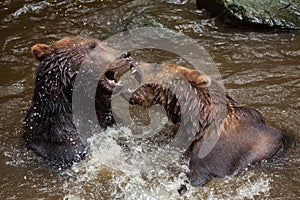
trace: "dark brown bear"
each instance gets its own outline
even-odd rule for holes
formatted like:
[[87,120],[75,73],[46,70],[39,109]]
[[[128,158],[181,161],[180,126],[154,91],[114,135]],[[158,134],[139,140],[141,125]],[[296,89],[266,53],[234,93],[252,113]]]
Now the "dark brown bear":
[[[196,70],[188,69],[180,66],[169,64],[148,64],[142,62],[130,70],[134,76],[141,84],[137,89],[121,92],[122,96],[132,104],[148,108],[155,104],[161,104],[164,108],[169,118],[173,123],[185,127],[189,127],[182,130],[187,136],[185,141],[181,140],[179,142],[186,143],[181,146],[190,147],[190,151],[189,171],[188,175],[189,181],[193,186],[202,186],[214,178],[224,177],[227,175],[234,175],[238,173],[249,164],[255,163],[264,159],[271,159],[275,155],[282,150],[283,138],[283,134],[277,131],[266,124],[261,113],[255,109],[239,104],[226,93],[218,82]],[[213,136],[218,136],[215,143],[211,142],[211,146],[206,146],[207,152],[200,151],[206,141],[215,137]]]
[[24,121],[24,136],[27,147],[28,147],[57,166],[62,168],[70,166],[75,162],[82,160],[86,153],[86,148],[78,135],[78,131],[74,123],[72,107],[72,99],[73,87],[78,71],[84,62],[88,64],[94,79],[99,80],[97,94],[93,98],[97,112],[99,122],[102,127],[111,126],[114,122],[110,107],[110,98],[113,90],[116,85],[115,74],[122,73],[129,69],[128,61],[124,58],[119,58],[115,60],[117,52],[100,42],[99,40],[80,37],[73,38],[66,38],[58,41],[50,46],[43,44],[37,44],[32,47],[32,54],[41,62],[37,69],[36,74],[35,86],[32,104]]

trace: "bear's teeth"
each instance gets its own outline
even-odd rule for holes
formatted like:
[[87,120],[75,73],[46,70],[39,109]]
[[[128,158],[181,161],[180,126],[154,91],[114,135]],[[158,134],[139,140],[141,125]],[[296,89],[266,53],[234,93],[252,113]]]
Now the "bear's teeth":
[[121,83],[121,81],[117,82],[115,80],[111,80],[107,78],[105,78],[106,82],[112,87],[123,86]]
[[135,74],[136,73],[136,69],[134,67],[131,71],[132,74]]
[[115,80],[112,80],[105,78],[107,82],[111,87],[115,87],[116,85],[116,84]]
[[135,69],[134,65],[132,65],[130,66],[131,74],[132,74],[136,73],[136,69]]

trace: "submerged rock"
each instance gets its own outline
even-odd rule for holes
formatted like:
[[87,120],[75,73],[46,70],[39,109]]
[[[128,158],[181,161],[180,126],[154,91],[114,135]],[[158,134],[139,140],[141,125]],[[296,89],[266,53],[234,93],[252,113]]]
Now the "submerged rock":
[[145,27],[169,27],[169,26],[166,20],[157,16],[151,16],[153,15],[138,13],[130,12],[126,14],[128,15],[127,16],[125,15],[123,20],[120,20],[120,23],[118,27],[118,32],[122,32],[127,31],[131,29],[133,29]]
[[300,29],[300,1],[298,0],[236,0],[197,0],[197,7],[201,9],[206,9],[214,15],[220,17],[225,23],[230,25],[245,26],[253,26],[274,28],[283,29]]

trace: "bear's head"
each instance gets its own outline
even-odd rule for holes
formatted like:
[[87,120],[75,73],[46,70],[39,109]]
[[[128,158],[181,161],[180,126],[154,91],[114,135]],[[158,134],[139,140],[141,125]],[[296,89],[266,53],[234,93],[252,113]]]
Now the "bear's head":
[[[135,79],[139,82],[139,86],[136,88],[121,92],[121,96],[133,105],[141,106],[144,108],[149,108],[155,104],[159,104],[163,106],[168,116],[174,124],[178,124],[181,120],[181,115],[186,112],[190,112],[194,111],[198,112],[196,108],[209,107],[209,97],[199,101],[199,95],[209,96],[209,90],[208,88],[211,84],[211,78],[196,70],[176,65],[164,63],[146,63],[141,61],[134,63],[131,67],[131,72]],[[206,112],[205,116],[209,115],[210,112]],[[190,109],[191,105],[195,109]]]
[[[103,87],[110,94],[116,85],[115,75],[120,72],[123,73],[129,69],[128,60],[119,56],[117,51],[113,49],[96,39],[92,39],[81,37],[74,37],[72,38],[65,38],[56,42],[51,46],[44,44],[37,44],[32,47],[31,51],[37,60],[42,61],[37,71],[36,78],[36,89],[39,91],[34,93],[43,97],[40,100],[52,98],[56,99],[61,97],[70,102],[71,99],[72,89],[76,75],[82,65],[88,66],[88,70],[98,77],[93,78],[99,78]],[[99,74],[103,74],[104,76],[99,77]],[[36,98],[40,98],[37,95]]]

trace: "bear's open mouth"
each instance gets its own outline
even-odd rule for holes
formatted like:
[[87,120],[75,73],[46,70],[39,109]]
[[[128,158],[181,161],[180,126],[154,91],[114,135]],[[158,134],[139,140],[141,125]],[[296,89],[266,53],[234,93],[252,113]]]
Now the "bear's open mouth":
[[129,68],[130,68],[131,74],[140,85],[139,85],[135,88],[134,89],[130,89],[130,88],[126,90],[121,92],[120,94],[123,98],[129,102],[132,95],[141,85],[142,83],[142,78],[141,71],[138,66],[139,62],[140,61],[132,61]]
[[137,67],[139,63],[138,61],[134,62],[131,62],[130,69],[132,76],[137,80],[140,85],[142,81],[141,79],[142,79],[140,72],[137,68]]
[[122,87],[122,85],[120,79],[122,76],[130,70],[135,70],[134,68],[135,62],[133,58],[131,57],[129,53],[125,53],[119,58],[115,61],[108,67],[108,71],[106,71],[104,75],[106,83],[112,88],[118,87]]
[[120,76],[116,76],[115,77],[116,73],[112,71],[107,71],[105,74],[105,80],[110,87],[114,88],[118,86],[122,86],[121,82],[119,82]]
[[136,72],[137,74],[137,72],[134,65],[130,65],[130,70],[132,75],[134,75]]

